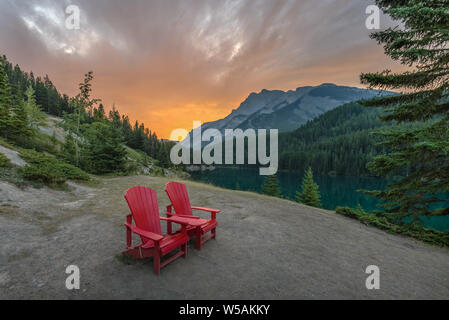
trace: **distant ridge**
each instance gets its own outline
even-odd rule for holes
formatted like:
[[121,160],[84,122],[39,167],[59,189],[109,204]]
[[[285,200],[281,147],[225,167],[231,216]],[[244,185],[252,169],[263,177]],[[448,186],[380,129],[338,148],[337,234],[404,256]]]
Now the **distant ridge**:
[[344,86],[340,86],[330,83],[324,83],[318,86],[309,86],[299,87],[295,90],[284,91],[280,90],[270,90],[264,89],[257,93],[252,93],[242,102],[238,108],[233,110],[227,117],[211,122],[205,123],[201,126],[203,131],[210,128],[218,129],[223,132],[226,129],[234,129],[238,128],[245,130],[249,128],[258,129],[277,129],[281,132],[293,131],[302,125],[324,113],[344,104],[383,95],[391,93],[385,91],[373,90]]

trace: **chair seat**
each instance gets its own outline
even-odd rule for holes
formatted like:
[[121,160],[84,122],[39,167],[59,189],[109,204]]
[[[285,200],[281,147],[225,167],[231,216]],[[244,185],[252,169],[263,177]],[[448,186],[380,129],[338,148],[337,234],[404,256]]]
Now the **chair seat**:
[[[197,219],[194,220],[196,221],[200,221],[204,223],[200,226],[201,232],[203,234],[204,234],[217,227],[218,223],[217,220]],[[195,233],[197,226],[189,226],[186,228],[189,235],[193,235]],[[174,233],[177,234],[181,231],[179,230]]]
[[[178,233],[170,235],[165,235],[163,239],[160,242],[160,250],[162,255],[164,255],[169,252],[176,248],[185,243],[189,240],[188,236],[181,233]],[[155,247],[154,246],[154,241],[150,240],[143,245],[142,244],[142,248],[146,249]]]
[[[201,229],[202,234],[204,234],[208,232],[217,226],[218,224],[216,220],[210,220],[202,219],[200,220],[205,220],[205,223],[200,227]],[[197,228],[193,226],[189,226],[188,228],[187,226],[187,231],[189,231]]]

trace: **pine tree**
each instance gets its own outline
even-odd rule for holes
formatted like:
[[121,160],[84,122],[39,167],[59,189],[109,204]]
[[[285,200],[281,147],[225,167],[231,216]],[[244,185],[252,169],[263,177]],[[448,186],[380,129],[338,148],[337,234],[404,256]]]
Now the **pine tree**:
[[93,117],[94,121],[98,122],[102,122],[106,120],[106,115],[105,113],[103,104],[100,103],[99,107],[98,108],[94,108]]
[[85,76],[83,82],[79,84],[79,88],[80,92],[76,97],[71,99],[70,103],[71,107],[74,111],[74,116],[68,115],[65,120],[67,119],[66,124],[70,129],[77,137],[74,141],[75,143],[75,165],[78,166],[80,165],[80,142],[78,138],[81,137],[81,133],[80,131],[82,119],[86,113],[86,108],[88,111],[88,115],[92,115],[93,106],[102,99],[91,99],[92,85],[91,83],[93,79],[93,72],[89,71]]
[[164,143],[163,143],[159,145],[161,146],[160,147],[158,151],[158,155],[159,165],[163,167],[169,167],[171,163],[170,161],[169,154],[168,146]]
[[401,26],[373,33],[371,37],[384,46],[385,54],[411,68],[409,72],[393,73],[387,70],[382,72],[361,74],[361,82],[377,88],[386,89],[399,89],[403,91],[400,95],[389,96],[364,102],[365,106],[382,107],[386,113],[381,117],[382,121],[409,124],[409,126],[395,126],[377,133],[382,138],[382,144],[389,149],[386,153],[375,158],[368,166],[371,171],[379,175],[392,175],[399,176],[398,180],[388,185],[386,190],[368,192],[383,201],[383,208],[386,215],[395,217],[401,222],[405,216],[417,221],[420,216],[440,216],[449,214],[449,201],[447,197],[449,190],[449,13],[449,1],[377,0],[377,4],[383,11],[401,24]]
[[108,124],[100,122],[96,122],[88,126],[85,135],[88,141],[85,149],[83,153],[83,159],[86,160],[84,169],[92,173],[101,174],[113,172],[119,172],[125,170],[126,150],[122,143],[122,136],[119,130]]
[[61,157],[67,162],[73,165],[76,165],[77,163],[75,156],[76,151],[76,147],[75,140],[71,133],[68,133],[65,137],[65,142],[62,148]]
[[279,183],[278,179],[276,175],[271,175],[266,177],[262,188],[262,192],[267,195],[275,197],[281,197],[281,192],[279,187]]
[[94,72],[90,71],[85,75],[83,82],[79,84],[79,86],[80,94],[76,97],[78,97],[81,104],[82,110],[87,110],[90,117],[93,117],[93,109],[95,105],[96,104],[102,100],[97,98],[91,99],[90,94],[91,96],[92,88],[92,83],[91,83],[94,78],[93,73]]
[[13,97],[12,95],[8,77],[5,71],[5,60],[2,58],[0,58],[0,135],[6,137],[8,136],[8,132],[11,127],[11,110],[13,103]]
[[40,107],[36,103],[35,94],[34,90],[31,85],[26,89],[25,95],[27,99],[25,103],[25,110],[27,117],[28,124],[33,130],[37,130],[38,127],[46,125],[46,116],[44,112],[42,112]]
[[20,85],[17,91],[16,100],[11,109],[11,116],[10,118],[11,126],[9,130],[9,138],[18,141],[22,141],[23,138],[26,138],[32,135],[31,129],[28,125],[28,121],[27,114],[25,108],[25,103],[23,99],[23,93]]
[[301,188],[301,192],[297,191],[296,198],[297,202],[310,206],[321,208],[320,195],[319,190],[319,186],[314,182],[312,169],[309,167],[305,174],[303,179]]
[[56,131],[53,130],[53,132],[50,138],[50,141],[54,147],[55,146],[58,144],[58,140],[56,136]]

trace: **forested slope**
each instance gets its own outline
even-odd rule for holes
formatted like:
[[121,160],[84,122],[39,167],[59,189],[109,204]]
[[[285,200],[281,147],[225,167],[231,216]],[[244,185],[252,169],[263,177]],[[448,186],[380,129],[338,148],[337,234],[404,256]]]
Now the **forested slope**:
[[366,108],[356,103],[351,103],[339,107],[324,114],[292,132],[280,134],[279,141],[280,163],[280,169],[303,171],[310,166],[315,173],[324,174],[349,175],[367,175],[366,163],[375,155],[382,151],[382,147],[376,145],[377,139],[372,134],[372,130],[386,125],[378,119],[379,114],[378,110]]
[[[80,112],[80,124],[86,129],[88,125],[98,122],[112,125],[118,132],[116,138],[129,147],[134,149],[143,151],[149,156],[159,161],[162,166],[166,167],[170,167],[169,152],[172,144],[159,139],[156,133],[142,123],[135,121],[133,124],[126,114],[121,114],[115,106],[108,114],[100,100],[95,104],[89,106],[85,105],[80,105],[75,97],[70,97],[65,94],[60,93],[47,75],[43,77],[34,75],[34,73],[21,70],[20,66],[16,64],[15,66],[4,56],[0,58],[0,64],[3,68],[3,72],[6,73],[8,88],[8,98],[12,102],[4,103],[6,108],[15,108],[17,111],[21,104],[27,103],[27,99],[26,90],[31,87],[33,91],[35,102],[39,109],[49,115],[65,118]],[[5,94],[1,94],[1,99],[5,99]],[[100,127],[97,124],[97,129],[105,129]],[[4,137],[6,128],[2,134]],[[22,137],[15,137],[19,139]]]

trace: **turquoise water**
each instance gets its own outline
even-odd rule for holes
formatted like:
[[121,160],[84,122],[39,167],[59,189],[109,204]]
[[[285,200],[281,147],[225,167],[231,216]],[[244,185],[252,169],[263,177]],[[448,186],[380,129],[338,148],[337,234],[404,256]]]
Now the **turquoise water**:
[[[376,209],[378,203],[377,199],[357,192],[358,189],[375,190],[382,190],[388,182],[384,179],[369,177],[336,177],[315,175],[314,180],[320,186],[321,199],[323,208],[333,210],[338,206],[356,207],[359,203],[365,210],[370,211]],[[259,169],[243,168],[217,168],[213,171],[191,172],[193,180],[204,182],[229,189],[260,192],[264,181],[264,177],[259,175]],[[288,199],[294,200],[296,191],[300,190],[303,174],[296,172],[278,172],[278,176],[281,190],[283,196]],[[434,217],[429,219],[423,218],[424,224],[428,227],[441,231],[449,231],[449,217]]]

